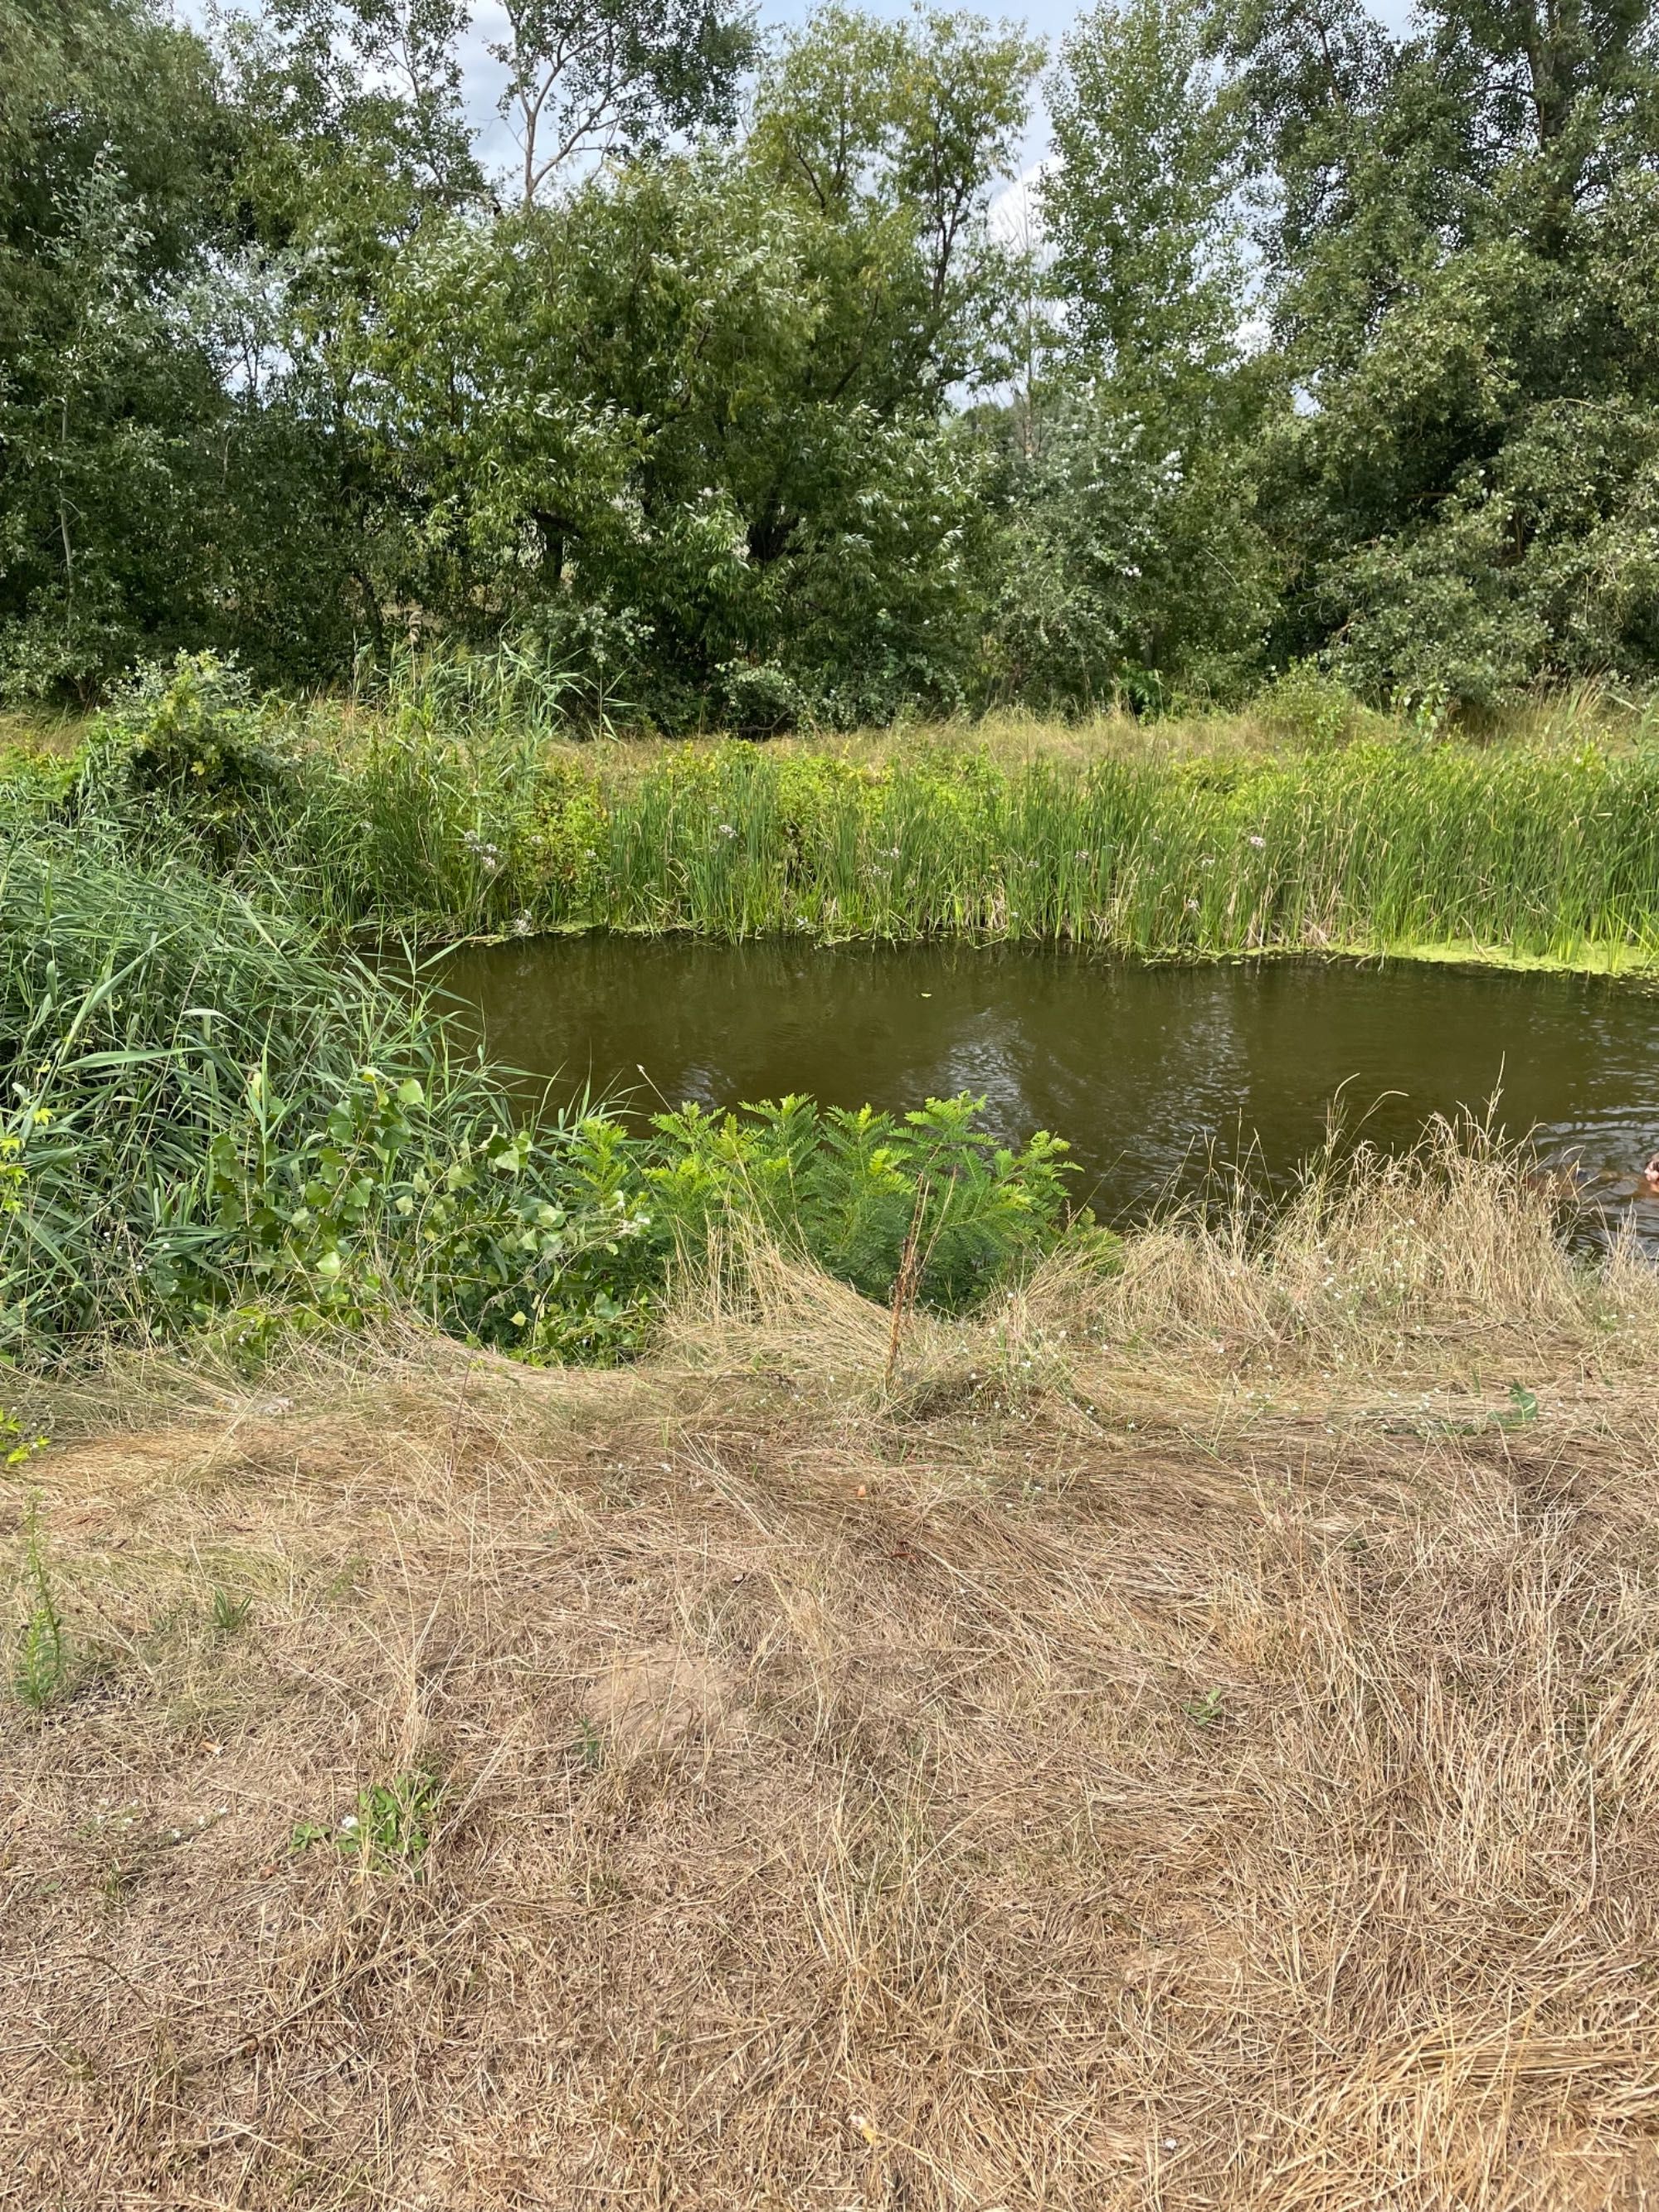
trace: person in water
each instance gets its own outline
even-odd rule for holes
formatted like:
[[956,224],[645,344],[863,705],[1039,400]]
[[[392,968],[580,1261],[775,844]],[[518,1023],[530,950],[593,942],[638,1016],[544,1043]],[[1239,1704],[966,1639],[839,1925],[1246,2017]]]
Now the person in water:
[[1642,1172],[1641,1182],[1647,1191],[1659,1194],[1659,1151],[1656,1151],[1649,1159]]

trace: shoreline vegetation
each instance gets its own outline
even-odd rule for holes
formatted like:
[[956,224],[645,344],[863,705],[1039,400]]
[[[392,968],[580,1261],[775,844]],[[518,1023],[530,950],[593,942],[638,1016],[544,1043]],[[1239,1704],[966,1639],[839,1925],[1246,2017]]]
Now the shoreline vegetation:
[[1659,970],[1659,732],[1650,713],[1589,690],[1534,707],[1482,739],[1365,709],[1331,680],[1304,671],[1237,714],[1046,726],[1012,717],[833,739],[578,742],[558,696],[487,658],[410,660],[367,701],[258,699],[234,669],[202,655],[147,672],[68,749],[13,751],[0,803],[19,822],[105,822],[141,854],[175,848],[338,939],[453,939],[587,929],[802,939],[1073,944],[1142,957],[1189,960],[1279,953],[1457,959],[1631,975]]
[[1640,969],[1659,961],[1659,744],[1634,711],[1621,729],[1594,698],[1563,702],[1553,724],[1481,745],[1368,715],[1328,683],[1268,696],[1254,716],[1197,724],[916,731],[842,745],[574,742],[567,719],[487,660],[410,662],[368,702],[262,698],[234,668],[200,655],[145,672],[65,749],[14,751],[0,775],[0,1352],[21,1362],[82,1360],[96,1340],[199,1335],[255,1366],[295,1327],[368,1326],[406,1312],[465,1341],[532,1360],[615,1362],[649,1346],[677,1272],[722,1220],[767,1235],[869,1297],[965,1312],[1065,1243],[1115,1265],[1118,1242],[1073,1212],[1061,1132],[998,1146],[965,1097],[904,1116],[764,1101],[724,1117],[684,1108],[633,1127],[600,1103],[526,1115],[521,1091],[485,1058],[432,982],[431,951],[459,938],[592,925],[811,940],[846,937],[1070,945],[1173,959],[1406,950],[1447,956],[1482,940],[1517,961]]
[[1,1765],[9,1796],[9,2170],[33,2202],[501,2206],[655,2197],[675,2204],[1216,2206],[1291,2212],[1635,2202],[1651,2185],[1659,2054],[1656,1886],[1654,1411],[1659,1286],[1626,1252],[1589,1271],[1561,1251],[1545,1203],[1501,1155],[1450,1142],[1302,1194],[1273,1224],[1188,1220],[1132,1238],[1109,1275],[1060,1250],[975,1315],[891,1314],[762,1238],[681,1276],[647,1358],[617,1372],[526,1369],[404,1322],[289,1343],[256,1376],[212,1351],[136,1355],[26,1386],[5,1491],[24,1586]]

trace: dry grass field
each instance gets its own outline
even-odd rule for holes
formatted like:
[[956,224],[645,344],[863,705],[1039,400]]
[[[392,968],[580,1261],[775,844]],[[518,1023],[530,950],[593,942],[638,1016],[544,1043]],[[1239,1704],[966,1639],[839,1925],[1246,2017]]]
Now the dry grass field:
[[295,1356],[252,1384],[210,1363],[133,1359],[36,1393],[51,1443],[9,1475],[15,1568],[0,1781],[0,2203],[52,2207],[899,2212],[1211,2207],[1296,2212],[1659,2205],[1659,1283],[1626,1255],[1591,1279],[1560,1256],[1540,1194],[1494,1157],[1441,1158],[1309,1194],[1265,1240],[1188,1226],[1141,1237],[1115,1279],[1062,1264],[973,1323],[908,1322],[890,1367],[889,1315],[763,1252],[692,1287],[653,1358],[626,1372],[531,1372],[413,1335]]

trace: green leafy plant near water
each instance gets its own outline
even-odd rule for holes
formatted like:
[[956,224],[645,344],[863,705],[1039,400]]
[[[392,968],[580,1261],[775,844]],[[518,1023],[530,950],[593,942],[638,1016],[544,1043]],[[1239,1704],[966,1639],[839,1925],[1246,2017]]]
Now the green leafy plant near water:
[[460,1042],[430,993],[332,954],[309,926],[186,860],[137,857],[109,823],[94,818],[19,836],[0,863],[0,1349],[15,1355],[72,1347],[101,1334],[214,1327],[251,1353],[299,1319],[349,1325],[396,1307],[471,1340],[541,1358],[612,1358],[642,1341],[678,1256],[702,1255],[713,1230],[748,1219],[878,1297],[893,1283],[920,1204],[927,1258],[921,1295],[957,1306],[1054,1242],[1066,1217],[1060,1145],[1042,1136],[1018,1152],[998,1147],[976,1127],[972,1101],[936,1103],[909,1117],[823,1113],[804,1099],[714,1118],[687,1109],[635,1129],[601,1110],[517,1119],[500,1076]]

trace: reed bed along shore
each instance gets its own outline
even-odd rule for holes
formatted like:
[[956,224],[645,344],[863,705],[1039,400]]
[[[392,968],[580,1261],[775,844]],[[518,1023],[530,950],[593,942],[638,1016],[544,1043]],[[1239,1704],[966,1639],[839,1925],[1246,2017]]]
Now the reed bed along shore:
[[1270,1231],[1179,1224],[1136,1240],[1110,1279],[1054,1258],[991,1313],[908,1322],[894,1364],[889,1311],[763,1248],[683,1286],[650,1358],[622,1372],[531,1371],[412,1331],[312,1346],[252,1382],[210,1361],[136,1361],[33,1389],[25,1427],[52,1440],[4,1479],[34,1634],[34,1705],[11,1692],[0,1753],[7,1809],[0,2130],[13,2201],[60,2207],[663,2208],[1316,2212],[1638,2206],[1659,2186],[1659,1620],[1655,1279],[1620,1256],[1592,1275],[1564,1257],[1540,1199],[1495,1162],[1442,1151],[1293,1205]]
[[1091,945],[1125,954],[1189,959],[1279,952],[1457,953],[1591,968],[1650,969],[1659,961],[1659,744],[1651,718],[1581,698],[1517,715],[1513,736],[1476,742],[1428,721],[1367,714],[1344,694],[1279,690],[1240,715],[1043,729],[1012,720],[823,740],[575,743],[558,702],[488,681],[475,667],[415,670],[366,704],[255,701],[232,672],[202,659],[155,675],[93,727],[79,757],[47,756],[0,778],[0,810],[113,820],[140,847],[189,848],[331,931],[449,937],[584,928],[901,941],[939,938]]
[[1420,742],[1398,733],[1322,749],[1167,750],[1146,743],[1052,752],[922,732],[882,753],[738,744],[597,750],[462,741],[409,726],[326,751],[289,847],[320,912],[339,926],[410,927],[449,934],[580,928],[903,941],[939,937],[1089,945],[1126,954],[1195,958],[1273,951],[1409,951],[1436,945],[1592,967],[1644,967],[1659,959],[1659,747]]

